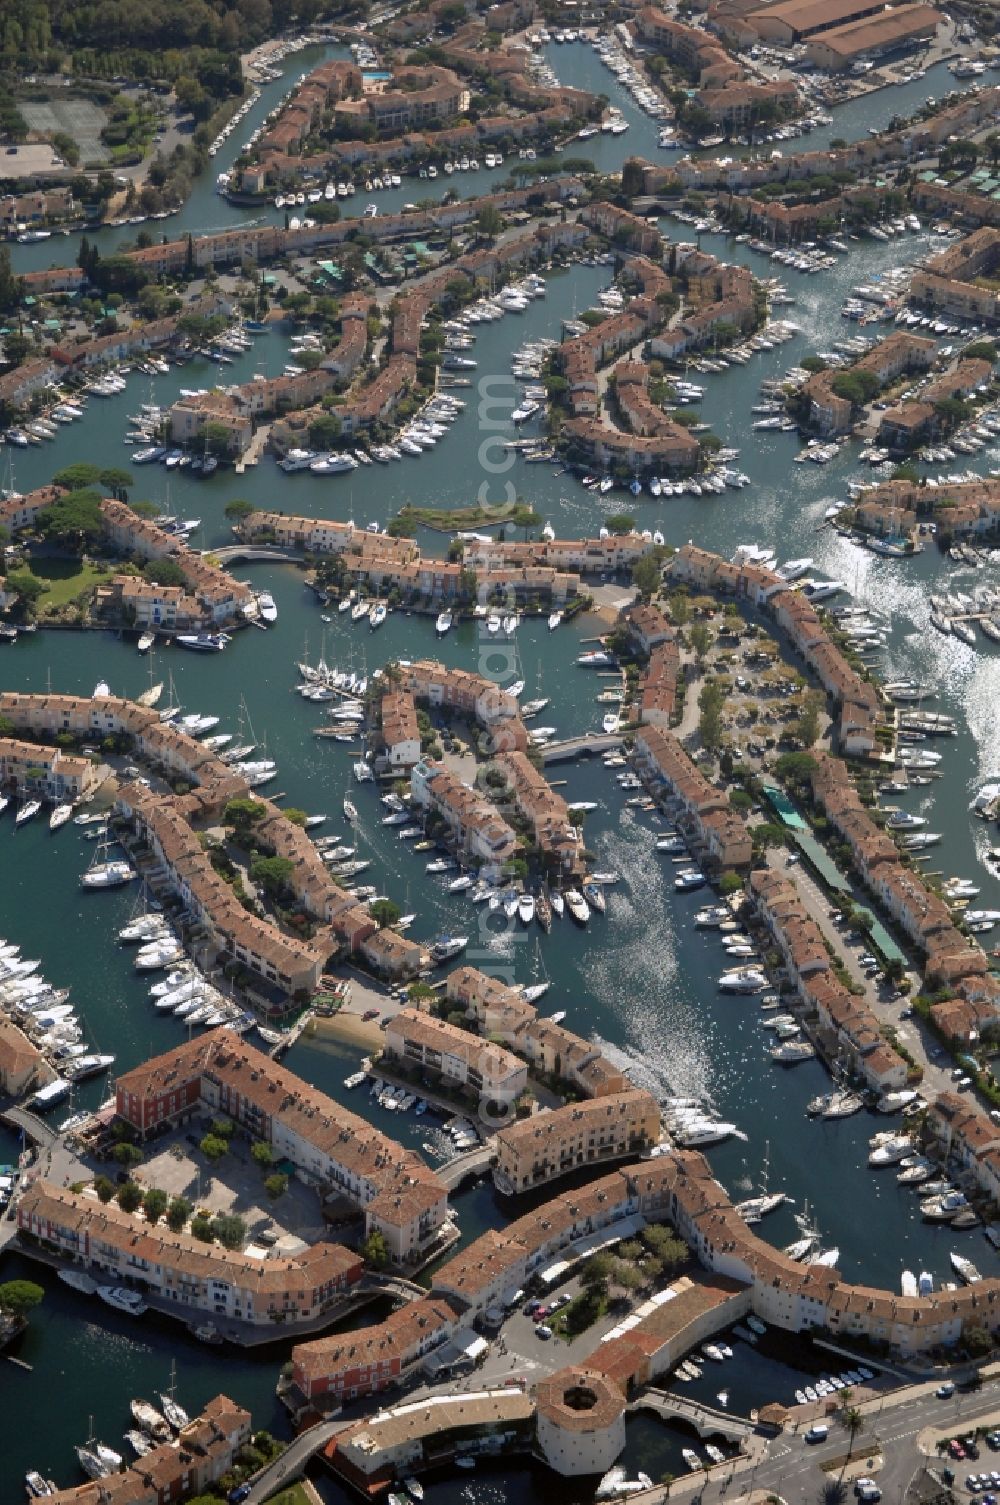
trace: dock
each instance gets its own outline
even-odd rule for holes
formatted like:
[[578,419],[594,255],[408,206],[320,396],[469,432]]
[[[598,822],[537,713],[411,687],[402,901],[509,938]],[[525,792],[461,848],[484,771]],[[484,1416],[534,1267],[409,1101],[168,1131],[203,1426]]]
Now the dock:
[[247,467],[257,465],[269,439],[271,428],[271,424],[263,424],[255,432],[247,449],[235,463],[235,472],[240,475],[244,474]]
[[312,1009],[307,1009],[280,1041],[269,1047],[268,1054],[272,1060],[278,1060],[294,1045],[314,1018]]

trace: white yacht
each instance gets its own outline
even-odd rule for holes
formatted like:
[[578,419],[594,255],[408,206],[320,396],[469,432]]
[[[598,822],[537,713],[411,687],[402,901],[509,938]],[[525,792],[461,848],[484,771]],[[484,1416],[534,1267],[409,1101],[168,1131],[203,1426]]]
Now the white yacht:
[[718,980],[719,991],[748,994],[762,991],[767,985],[767,978],[758,968],[748,967],[733,970],[722,974]]
[[81,885],[85,888],[94,890],[118,887],[130,881],[135,875],[129,861],[122,859],[109,859],[108,854],[108,842],[106,836],[99,842],[93,861],[81,878]]
[[133,1316],[140,1316],[148,1310],[148,1305],[139,1293],[123,1287],[114,1287],[102,1286],[97,1289],[97,1294],[106,1304],[120,1311]]
[[55,831],[68,822],[73,817],[74,807],[72,803],[63,803],[55,806],[51,813],[49,823],[50,830]]
[[27,801],[19,808],[15,817],[15,828],[19,827],[27,822],[37,815],[42,808],[41,801],[32,799]]

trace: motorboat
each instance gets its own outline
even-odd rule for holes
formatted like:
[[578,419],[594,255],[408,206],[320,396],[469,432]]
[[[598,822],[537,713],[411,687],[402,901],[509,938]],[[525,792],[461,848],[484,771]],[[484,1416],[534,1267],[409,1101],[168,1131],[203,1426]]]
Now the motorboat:
[[460,954],[468,944],[468,937],[443,935],[434,942],[431,948],[431,957],[436,964],[440,965]]
[[96,1293],[106,1304],[121,1312],[134,1316],[140,1316],[148,1310],[148,1306],[139,1293],[124,1287],[100,1286]]
[[42,807],[40,800],[30,799],[21,805],[16,814],[15,819],[15,828],[18,828],[32,819],[38,814]]
[[158,1441],[168,1441],[171,1436],[171,1429],[166,1419],[150,1402],[140,1399],[131,1399],[130,1410],[133,1418],[141,1430]]
[[590,909],[586,900],[578,890],[571,888],[566,891],[564,896],[565,904],[574,920],[581,925],[585,925],[589,922],[590,914]]
[[63,803],[55,806],[50,814],[49,826],[50,830],[55,831],[68,822],[73,816],[74,807],[72,803]]
[[229,640],[228,635],[202,632],[195,634],[180,634],[174,639],[177,645],[192,651],[203,652],[221,652]]
[[980,1281],[982,1277],[976,1266],[968,1259],[958,1253],[952,1252],[950,1256],[951,1265],[955,1272],[965,1284],[971,1285]]
[[750,994],[762,991],[767,985],[767,978],[758,968],[748,967],[731,970],[719,976],[717,987],[723,992]]
[[85,1272],[73,1269],[60,1269],[57,1273],[60,1280],[66,1285],[82,1294],[89,1295],[95,1294],[98,1288],[98,1282]]
[[522,892],[519,898],[517,908],[518,916],[522,924],[528,925],[534,920],[536,911],[536,902],[533,896]]
[[770,1049],[769,1054],[772,1060],[779,1064],[792,1065],[811,1059],[815,1056],[815,1048],[807,1042],[795,1040],[780,1043]]

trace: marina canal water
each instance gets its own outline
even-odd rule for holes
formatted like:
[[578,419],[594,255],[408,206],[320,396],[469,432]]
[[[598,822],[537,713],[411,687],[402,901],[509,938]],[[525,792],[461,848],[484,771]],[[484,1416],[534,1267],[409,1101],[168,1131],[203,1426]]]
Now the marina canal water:
[[[670,868],[655,856],[649,819],[628,809],[606,769],[566,764],[567,797],[598,803],[587,819],[588,845],[623,878],[585,938],[563,926],[538,942],[480,935],[473,907],[428,883],[421,858],[379,825],[375,797],[361,789],[362,839],[380,887],[418,914],[415,933],[430,937],[445,927],[474,936],[469,959],[486,967],[510,961],[518,981],[551,978],[545,1009],[565,1009],[571,1028],[599,1038],[659,1092],[705,1095],[748,1136],[709,1151],[713,1167],[733,1193],[755,1181],[768,1143],[772,1184],[814,1209],[826,1246],[838,1244],[846,1277],[896,1288],[903,1267],[945,1276],[956,1235],[920,1222],[916,1198],[865,1165],[870,1118],[806,1124],[804,1105],[828,1080],[816,1062],[785,1073],[767,1063],[755,1002],[718,995],[713,980],[723,968],[719,944],[690,925],[699,897],[674,895]],[[725,442],[738,445],[753,487],[712,499],[596,498],[546,465],[515,464],[505,477],[486,476],[478,452],[484,434],[476,386],[458,391],[469,405],[438,449],[394,467],[366,467],[349,478],[281,474],[269,458],[240,479],[227,472],[197,483],[154,466],[138,471],[134,493],[204,519],[196,542],[207,548],[227,541],[223,505],[235,495],[288,511],[384,523],[406,499],[459,506],[487,479],[496,497],[507,478],[564,535],[592,534],[609,512],[627,510],[677,544],[691,538],[726,555],[747,540],[815,557],[817,572],[840,579],[887,624],[886,676],[911,676],[939,689],[935,707],[957,717],[962,733],[947,743],[943,779],[907,798],[907,808],[933,808],[932,826],[945,834],[933,865],[980,881],[984,906],[1000,897],[981,860],[988,831],[968,813],[969,793],[997,771],[993,712],[1000,696],[1000,659],[984,641],[979,653],[929,630],[927,594],[951,567],[932,549],[910,562],[877,558],[820,526],[828,497],[841,498],[854,465],[848,452],[825,468],[793,465],[794,437],[750,432],[757,383],[841,335],[844,292],[927,245],[915,237],[891,246],[864,241],[829,275],[782,274],[797,302],[784,313],[802,327],[801,336],[741,369],[707,377],[703,415]],[[35,1466],[65,1482],[76,1476],[71,1444],[82,1441],[92,1412],[100,1435],[112,1444],[126,1424],[127,1399],[165,1385],[175,1357],[181,1397],[192,1409],[220,1388],[252,1407],[257,1425],[283,1426],[273,1395],[278,1355],[218,1353],[149,1318],[135,1324],[104,1310],[92,1324],[84,1301],[45,1275],[47,1298],[19,1352],[34,1367],[30,1373],[3,1366],[6,1478]],[[235,731],[243,698],[258,739],[265,736],[289,804],[328,814],[335,830],[351,762],[344,749],[311,736],[320,714],[292,693],[304,637],[331,662],[373,668],[390,657],[439,654],[450,663],[479,668],[479,641],[471,625],[437,641],[429,619],[393,614],[377,635],[336,620],[325,629],[296,568],[257,564],[240,571],[274,592],[280,615],[276,630],[241,634],[220,660],[166,650],[153,665],[157,679],[170,670],[185,708],[218,714]],[[0,826],[0,933],[20,944],[56,985],[71,985],[91,1038],[125,1068],[179,1039],[179,1023],[157,1017],[114,936],[132,904],[129,893],[84,894],[78,880],[92,850],[71,825],[54,836],[36,822],[15,833],[7,816]],[[131,695],[146,685],[149,666],[113,634],[41,631],[0,650],[0,684],[11,689],[90,692],[98,678]],[[525,695],[552,697],[544,716],[566,736],[599,726],[598,682],[574,664],[587,623],[548,632],[530,621],[516,635]],[[125,415],[148,397],[146,377],[133,376],[122,399],[92,402],[87,417],[51,444],[15,455],[17,485],[26,490],[72,459],[128,464]],[[584,267],[549,278],[547,295],[527,316],[478,327],[475,378],[508,372],[511,351],[527,337],[559,336],[561,319],[590,306],[609,269]],[[733,1408],[793,1394],[794,1374],[742,1349],[717,1382],[731,1388]],[[308,1037],[295,1048],[288,1065],[331,1095],[351,1102],[341,1080],[356,1066],[357,1050]],[[441,1505],[496,1505],[537,1489],[529,1470],[437,1486]],[[679,1468],[677,1440],[646,1419],[631,1424],[629,1464],[654,1474]],[[628,113],[630,106],[589,48],[554,47],[552,61],[564,82],[604,88]],[[477,1188],[456,1199],[465,1239],[505,1219],[488,1188]],[[225,374],[234,381],[284,364],[285,339],[275,331]],[[175,225],[201,230],[224,222],[228,212],[206,181]],[[851,135],[904,106],[901,89],[852,106]],[[168,401],[181,385],[208,384],[217,373],[191,366],[155,380],[156,401]],[[701,245],[770,276],[772,263],[730,240],[703,235]],[[67,258],[74,242],[58,239],[39,247],[16,247],[22,266]],[[795,1235],[790,1208],[769,1219],[762,1231],[782,1245]],[[639,133],[652,125],[633,110],[633,130],[614,144],[620,155],[646,150]],[[982,1269],[993,1272],[995,1258],[979,1234],[963,1236]],[[428,1132],[394,1114],[383,1126],[417,1144]],[[292,59],[292,75],[314,64],[319,52]],[[19,1258],[6,1259],[4,1277],[29,1272]],[[665,232],[686,239],[690,229],[664,220]],[[442,549],[441,535],[424,534],[422,548]],[[941,95],[946,86],[928,75],[921,87]],[[80,1101],[96,1103],[102,1088],[90,1084]],[[0,1159],[17,1150],[7,1137]]]

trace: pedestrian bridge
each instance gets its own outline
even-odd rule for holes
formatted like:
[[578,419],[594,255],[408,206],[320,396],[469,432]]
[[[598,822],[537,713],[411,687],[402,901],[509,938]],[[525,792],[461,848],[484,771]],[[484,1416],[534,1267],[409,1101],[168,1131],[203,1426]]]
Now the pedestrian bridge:
[[454,1190],[465,1181],[486,1172],[495,1153],[492,1141],[453,1158],[438,1169],[435,1173],[448,1190]]
[[251,1482],[249,1493],[246,1497],[246,1505],[262,1505],[280,1488],[300,1477],[309,1461],[330,1442],[333,1437],[352,1423],[339,1417],[333,1421],[323,1422],[311,1427],[294,1439],[280,1456],[262,1469]]
[[231,546],[205,551],[224,565],[240,562],[268,561],[275,562],[301,563],[303,558],[299,554],[275,547],[263,545],[236,544]]
[[655,1388],[650,1388],[629,1407],[632,1411],[649,1410],[667,1420],[680,1420],[689,1423],[702,1438],[719,1435],[733,1442],[740,1442],[755,1432],[755,1426],[749,1419]]
[[0,1116],[0,1120],[9,1125],[23,1131],[28,1138],[41,1147],[48,1149],[58,1142],[58,1133],[38,1116],[24,1108],[12,1106],[4,1109]]
[[624,733],[593,733],[555,742],[550,742],[543,745],[540,750],[543,764],[585,756],[621,748],[624,742]]
[[416,1283],[399,1276],[375,1272],[365,1272],[360,1282],[360,1290],[365,1293],[392,1297],[405,1301],[419,1300],[427,1296],[427,1290]]

